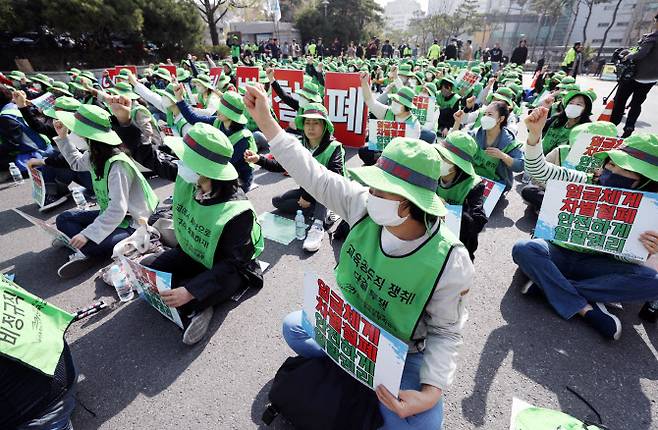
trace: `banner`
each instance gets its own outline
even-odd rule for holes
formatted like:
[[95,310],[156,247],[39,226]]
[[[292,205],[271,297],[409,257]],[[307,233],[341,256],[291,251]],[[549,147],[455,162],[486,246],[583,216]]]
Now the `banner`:
[[256,67],[251,67],[239,66],[237,68],[236,75],[239,88],[240,87],[245,87],[247,82],[258,82],[260,68]]
[[639,191],[552,180],[547,183],[545,195],[535,230],[535,237],[559,241],[588,249],[620,256],[640,261],[646,261],[649,253],[639,240],[640,234],[650,230],[655,230],[655,216],[658,211],[658,193],[647,193]]
[[56,98],[52,93],[47,92],[42,95],[36,98],[31,100],[31,104],[36,107],[41,111],[48,109],[54,106]]
[[407,124],[402,122],[372,119],[369,120],[369,121],[369,133],[368,148],[375,151],[382,151],[388,144],[391,140],[397,137],[407,137]]
[[435,109],[435,99],[431,97],[425,96],[414,96],[413,103],[417,108],[411,111],[417,118],[421,125],[425,125],[427,121],[432,119]]
[[337,288],[332,288],[316,275],[306,272],[304,276],[304,297],[302,319],[304,330],[318,343],[331,359],[350,375],[371,389],[383,384],[393,395],[397,397],[408,348],[406,344],[375,324],[345,301]]
[[567,156],[562,165],[568,168],[590,173],[594,172],[598,168],[602,167],[603,161],[592,156],[597,153],[614,149],[622,145],[624,140],[620,138],[596,135],[585,132],[581,132],[577,137],[573,143]]
[[602,73],[600,77],[600,80],[609,81],[617,81],[616,68],[617,67],[613,64],[605,64],[602,70]]
[[502,183],[499,183],[486,178],[482,177],[482,181],[485,185],[485,189],[483,194],[485,198],[485,200],[483,208],[487,217],[491,217],[490,216],[503,193],[506,186]]
[[47,233],[55,240],[59,241],[66,247],[75,253],[82,255],[78,249],[70,245],[70,238],[65,234],[59,231],[55,226],[37,218],[31,216],[17,209],[12,209],[19,215],[34,225],[40,228]]
[[102,73],[101,77],[101,81],[100,83],[102,88],[105,89],[113,87],[114,83],[114,79],[117,73],[118,72],[114,69],[105,69]]
[[[296,70],[274,69],[274,75],[277,82],[286,93],[291,94],[294,99],[298,100],[299,96],[295,93],[303,87],[303,82],[304,72],[300,70]],[[295,120],[297,112],[289,106],[281,101],[274,91],[272,91],[272,106],[282,128],[286,129],[289,123]]]
[[211,67],[209,70],[209,76],[211,79],[213,86],[216,87],[221,76],[223,72],[223,68],[221,67]]
[[445,221],[448,228],[455,235],[458,239],[460,234],[462,215],[463,207],[462,205],[450,205],[446,204],[445,206],[448,211],[447,215],[445,217]]
[[456,93],[465,88],[470,88],[474,85],[479,81],[479,75],[472,72],[464,69],[458,74],[456,81],[457,87],[455,90]]
[[2,318],[0,324],[0,354],[23,363],[48,375],[53,376],[64,347],[64,334],[75,316],[28,292],[2,275],[0,275],[0,301],[2,313]]
[[31,179],[32,187],[32,198],[39,206],[41,208],[44,206],[45,202],[46,193],[43,176],[41,171],[36,168],[32,167],[28,169],[28,173]]
[[360,147],[364,145],[366,137],[366,127],[368,116],[368,111],[362,91],[358,73],[344,73],[326,72],[325,77],[325,106],[328,111],[330,119],[335,127],[334,136],[345,146]]
[[179,314],[176,308],[167,306],[162,299],[159,293],[161,291],[171,290],[172,276],[171,274],[148,268],[124,257],[120,257],[122,268],[127,277],[128,281],[132,287],[138,290],[141,297],[164,316],[182,329],[184,328]]

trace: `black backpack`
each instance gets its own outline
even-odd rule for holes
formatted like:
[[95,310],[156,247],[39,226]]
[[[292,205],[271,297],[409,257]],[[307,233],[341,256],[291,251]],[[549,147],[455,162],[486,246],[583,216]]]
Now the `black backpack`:
[[262,417],[264,422],[269,426],[279,413],[299,430],[376,430],[384,423],[379,410],[379,402],[374,392],[353,378],[335,364],[328,358],[306,358],[297,356],[288,358],[278,370],[269,393],[270,402]]

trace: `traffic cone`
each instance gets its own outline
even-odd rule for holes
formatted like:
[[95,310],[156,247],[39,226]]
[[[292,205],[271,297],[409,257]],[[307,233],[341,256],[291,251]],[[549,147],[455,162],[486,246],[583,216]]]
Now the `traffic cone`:
[[614,105],[614,99],[610,99],[607,103],[603,111],[599,116],[597,121],[610,121],[612,112]]

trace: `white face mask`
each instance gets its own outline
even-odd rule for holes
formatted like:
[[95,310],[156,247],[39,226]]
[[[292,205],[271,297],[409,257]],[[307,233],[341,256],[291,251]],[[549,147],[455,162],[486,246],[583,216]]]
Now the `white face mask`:
[[570,104],[566,106],[565,111],[566,116],[570,119],[572,119],[576,118],[580,116],[584,110],[584,107],[573,104]]
[[498,121],[494,118],[489,116],[483,116],[481,119],[481,125],[484,130],[489,130],[496,126],[497,122]]
[[442,177],[447,176],[454,171],[454,165],[451,163],[447,161],[443,160],[441,160],[440,169],[440,174]]
[[406,221],[407,217],[399,217],[398,212],[399,206],[401,202],[382,198],[369,194],[367,201],[367,210],[368,214],[375,223],[382,226],[398,226]]
[[187,183],[196,185],[200,177],[200,175],[195,172],[184,164],[181,160],[176,163],[178,166],[178,175]]
[[409,87],[413,88],[417,86],[417,82],[416,79],[409,79],[408,84]]
[[394,114],[395,115],[399,115],[403,113],[404,107],[399,103],[395,101],[392,101],[391,104],[391,110]]

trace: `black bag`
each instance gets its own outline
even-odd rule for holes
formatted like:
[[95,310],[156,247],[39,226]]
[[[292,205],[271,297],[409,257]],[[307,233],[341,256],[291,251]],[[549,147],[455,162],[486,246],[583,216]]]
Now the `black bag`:
[[637,65],[632,61],[628,60],[629,61],[622,61],[616,64],[616,73],[618,81],[625,80],[629,80],[633,79],[636,73],[637,69]]
[[299,430],[376,430],[384,424],[379,409],[379,402],[375,393],[349,375],[328,358],[306,358],[297,356],[288,358],[278,370],[269,393],[270,404],[263,415],[263,421],[269,425],[279,413]]

